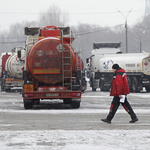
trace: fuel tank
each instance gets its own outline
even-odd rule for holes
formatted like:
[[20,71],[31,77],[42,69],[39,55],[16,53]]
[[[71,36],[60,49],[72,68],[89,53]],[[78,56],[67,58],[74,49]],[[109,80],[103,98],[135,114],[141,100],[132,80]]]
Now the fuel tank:
[[27,62],[27,70],[29,74],[31,74],[34,79],[41,83],[51,85],[58,85],[62,83],[64,77],[66,81],[69,78],[73,71],[75,67],[76,58],[74,52],[72,48],[67,44],[62,45],[61,43],[62,43],[60,38],[52,37],[48,37],[40,40],[33,46],[28,55]]
[[[8,75],[13,78],[21,78],[23,77],[24,63],[25,55],[25,51],[23,47],[18,47],[14,49],[16,50],[14,51],[13,51],[9,58],[7,60],[5,64],[5,71],[7,71]],[[17,56],[17,50],[20,49],[21,51],[21,60],[22,60],[21,62]]]

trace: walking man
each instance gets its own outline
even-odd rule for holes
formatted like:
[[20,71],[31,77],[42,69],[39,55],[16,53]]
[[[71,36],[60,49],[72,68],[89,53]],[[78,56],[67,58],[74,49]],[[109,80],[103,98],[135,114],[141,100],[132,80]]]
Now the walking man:
[[120,68],[118,64],[114,64],[112,67],[113,72],[115,73],[112,81],[111,86],[110,96],[114,96],[113,100],[112,100],[109,113],[106,118],[107,119],[102,119],[100,120],[107,123],[111,123],[111,121],[113,118],[120,104],[121,103],[124,108],[128,113],[130,116],[132,120],[128,122],[130,123],[134,123],[139,120],[138,119],[131,106],[127,100],[127,99],[126,95],[130,93],[129,91],[127,75],[125,74],[125,70],[121,68]]

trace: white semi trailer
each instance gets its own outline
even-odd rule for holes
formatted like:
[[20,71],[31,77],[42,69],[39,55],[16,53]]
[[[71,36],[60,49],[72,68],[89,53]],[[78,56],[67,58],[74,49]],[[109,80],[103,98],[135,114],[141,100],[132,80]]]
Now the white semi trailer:
[[[99,68],[100,68],[99,64],[99,60],[107,54],[112,54],[121,53],[120,49],[121,45],[121,43],[93,43],[93,51],[92,49],[91,54],[89,58],[87,58],[87,71],[88,69],[90,76],[89,74],[90,82],[90,87],[92,87],[92,91],[96,91],[97,88],[99,88],[99,78],[96,77],[97,72],[99,72]],[[106,90],[108,90],[107,88]]]
[[149,92],[150,92],[150,53],[128,53],[124,54],[119,54],[105,55],[103,58],[99,59],[99,69],[98,67],[99,72],[97,72],[96,77],[98,80],[99,78],[99,86],[101,90],[102,91],[107,90],[105,89],[109,90],[111,85],[111,81],[113,76],[112,67],[113,64],[118,63],[121,68],[125,69],[126,73],[128,77],[129,87],[131,92],[140,92],[145,86],[146,91]]

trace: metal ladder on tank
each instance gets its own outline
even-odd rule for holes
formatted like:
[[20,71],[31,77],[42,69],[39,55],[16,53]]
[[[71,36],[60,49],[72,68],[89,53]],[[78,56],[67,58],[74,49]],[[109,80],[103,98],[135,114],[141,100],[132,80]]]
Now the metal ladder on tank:
[[[61,33],[62,33],[62,85],[64,89],[71,90],[72,92],[72,62],[71,51],[69,49],[65,50],[64,46],[67,45],[71,47],[71,30],[69,35],[70,37],[69,36],[70,40],[70,43],[66,44],[64,44],[64,40],[63,29]],[[68,74],[70,75],[66,75],[67,74]],[[67,63],[66,61],[67,59]],[[69,73],[70,71],[70,74]]]

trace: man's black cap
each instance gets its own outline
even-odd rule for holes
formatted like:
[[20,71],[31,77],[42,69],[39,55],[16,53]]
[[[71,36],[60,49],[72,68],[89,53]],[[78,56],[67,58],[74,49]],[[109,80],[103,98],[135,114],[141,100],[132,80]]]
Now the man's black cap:
[[112,69],[119,69],[119,65],[118,64],[114,64],[112,67]]

